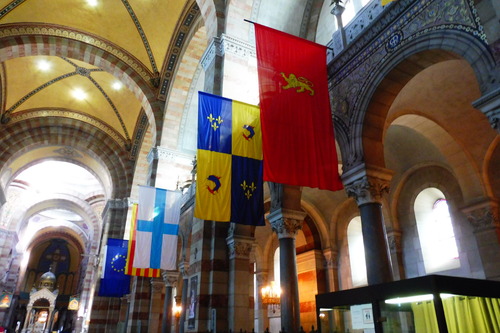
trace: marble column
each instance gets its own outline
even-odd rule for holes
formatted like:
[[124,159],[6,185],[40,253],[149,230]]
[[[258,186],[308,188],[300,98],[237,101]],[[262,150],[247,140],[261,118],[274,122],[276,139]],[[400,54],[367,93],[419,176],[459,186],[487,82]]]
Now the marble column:
[[361,220],[367,273],[368,284],[370,285],[393,281],[391,262],[389,258],[387,242],[386,243],[384,220],[382,210],[382,195],[389,192],[389,181],[392,175],[388,170],[376,168],[378,169],[360,169],[355,175],[351,175],[350,180],[348,174],[342,176],[348,195],[355,198],[359,208]]
[[255,238],[245,236],[235,235],[234,228],[230,228],[229,236],[226,239],[229,251],[229,279],[228,302],[228,328],[232,331],[238,331],[242,329],[245,331],[251,331],[253,324],[252,320],[254,315],[249,316],[249,306],[250,302],[248,289],[248,285],[252,283],[251,279],[253,278],[249,273],[249,260]]
[[475,235],[479,253],[482,261],[485,278],[493,280],[500,280],[500,268],[498,264],[498,256],[500,252],[500,217],[499,208],[500,204],[498,202],[489,200],[465,208],[462,210],[466,215],[469,222],[472,226]]
[[150,332],[158,332],[161,326],[160,320],[161,314],[162,308],[163,310],[163,305],[161,301],[164,282],[158,279],[152,278],[150,280],[151,289],[150,290],[150,298],[149,317],[149,321],[148,326]]
[[280,250],[280,286],[282,291],[281,298],[281,322],[282,326],[286,332],[299,332],[300,326],[300,307],[298,289],[298,282],[295,245],[295,238],[298,230],[302,229],[303,220],[307,214],[304,212],[280,208],[271,212],[267,217],[271,225],[273,230],[278,235]]
[[179,273],[175,271],[163,271],[162,274],[163,280],[166,288],[165,295],[164,305],[163,307],[162,326],[161,333],[170,333],[172,325],[172,307],[173,301],[172,292],[173,288],[177,283]]

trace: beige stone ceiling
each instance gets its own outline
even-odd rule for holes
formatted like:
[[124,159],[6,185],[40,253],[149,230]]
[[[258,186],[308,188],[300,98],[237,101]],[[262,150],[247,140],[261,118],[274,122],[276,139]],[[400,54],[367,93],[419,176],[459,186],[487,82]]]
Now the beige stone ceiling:
[[[141,108],[141,104],[135,95],[124,86],[117,90],[112,87],[117,78],[92,65],[72,59],[65,59],[54,56],[28,56],[4,61],[0,69],[2,78],[2,113],[7,112],[13,121],[19,121],[26,118],[45,115],[69,117],[88,122],[105,130],[109,133],[115,132],[125,141],[132,138]],[[129,55],[152,75],[162,71],[172,36],[180,19],[187,1],[183,0],[168,1],[154,0],[94,0],[97,5],[91,6],[88,0],[38,0],[10,1],[0,0],[0,28],[19,29],[29,26],[41,26],[79,32],[106,42],[120,52]],[[73,96],[75,89],[85,93],[85,99],[79,100]],[[38,67],[41,59],[51,66],[44,71]]]

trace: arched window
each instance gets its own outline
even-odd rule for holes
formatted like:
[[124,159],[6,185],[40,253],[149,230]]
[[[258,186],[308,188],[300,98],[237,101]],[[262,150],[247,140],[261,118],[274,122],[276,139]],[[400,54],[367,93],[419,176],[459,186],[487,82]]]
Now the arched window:
[[367,285],[367,279],[366,266],[365,255],[362,231],[361,220],[359,215],[351,220],[348,226],[347,231],[348,246],[351,271],[352,285],[353,287],[357,287]]
[[460,264],[459,256],[452,223],[447,202],[443,193],[438,188],[428,188],[420,192],[415,201],[414,206],[416,222],[426,274],[459,268]]

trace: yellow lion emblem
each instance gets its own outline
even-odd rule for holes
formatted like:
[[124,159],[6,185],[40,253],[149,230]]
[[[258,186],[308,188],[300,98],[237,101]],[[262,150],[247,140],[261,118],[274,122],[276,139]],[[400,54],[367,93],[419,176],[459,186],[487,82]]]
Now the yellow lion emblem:
[[297,78],[295,74],[291,73],[288,77],[284,74],[286,73],[281,72],[281,75],[287,83],[288,84],[282,87],[284,89],[297,88],[296,92],[300,93],[308,90],[310,95],[313,96],[315,92],[312,88],[314,86],[312,82],[303,77],[299,77]]

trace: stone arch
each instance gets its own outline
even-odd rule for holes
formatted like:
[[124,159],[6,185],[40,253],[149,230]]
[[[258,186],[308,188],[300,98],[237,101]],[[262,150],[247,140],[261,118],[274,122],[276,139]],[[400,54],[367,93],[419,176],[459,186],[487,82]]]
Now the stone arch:
[[[367,140],[372,144],[373,150],[378,152],[383,151],[381,145],[385,118],[389,109],[386,101],[380,106],[378,102],[378,94],[390,84],[395,96],[408,81],[422,70],[440,61],[463,58],[470,64],[476,76],[480,89],[484,93],[488,87],[489,73],[495,66],[495,61],[485,44],[476,37],[464,32],[456,30],[446,30],[447,38],[443,38],[443,31],[433,31],[422,34],[401,44],[394,52],[389,54],[373,68],[369,69],[373,75],[364,83],[359,95],[366,96],[355,105],[353,109],[362,111],[356,113],[351,121],[353,128],[351,135],[354,139],[354,151],[365,157],[367,163],[384,166],[383,160],[371,160],[365,156]],[[411,65],[417,64],[417,66],[408,66],[405,77],[391,77],[391,73],[397,74],[398,65],[402,67],[409,63]],[[383,156],[383,154],[371,154],[375,156]],[[425,61],[419,62],[422,57],[425,57]],[[396,84],[392,84],[395,80]]]
[[[156,124],[161,124],[161,106],[157,102],[150,81],[153,77],[152,73],[136,59],[122,49],[105,40],[101,40],[96,36],[92,36],[85,33],[64,27],[54,26],[50,29],[45,26],[33,25],[31,35],[25,29],[19,30],[11,26],[5,28],[0,31],[4,37],[0,38],[0,62],[17,57],[42,55],[67,57],[88,63],[104,70],[122,81],[134,94],[141,103],[150,123],[154,129],[161,130]],[[156,131],[152,139],[156,141]]]
[[207,37],[210,42],[214,37],[218,37],[225,31],[226,13],[226,1],[222,0],[197,0],[198,6],[199,4],[201,14],[205,23],[205,27],[207,28]]
[[500,198],[500,167],[500,136],[497,136],[491,145],[486,155],[483,167],[485,180],[484,181],[487,186],[487,195],[491,197]]
[[313,205],[306,201],[302,200],[301,204],[303,208],[308,214],[309,219],[307,224],[314,223],[314,229],[310,229],[317,233],[316,242],[319,242],[319,247],[316,249],[325,249],[330,247],[328,239],[328,230],[326,225],[324,219],[319,212]]
[[56,145],[71,146],[81,150],[90,152],[90,155],[98,156],[103,165],[109,170],[111,176],[113,187],[110,195],[114,198],[123,198],[129,195],[132,184],[132,174],[134,166],[133,161],[129,160],[128,155],[115,141],[111,139],[103,132],[88,124],[70,119],[61,119],[55,124],[51,118],[34,118],[22,123],[6,124],[3,129],[7,138],[2,142],[2,148],[0,148],[0,163],[4,166],[9,165],[18,152],[27,152],[34,147],[42,145]]

